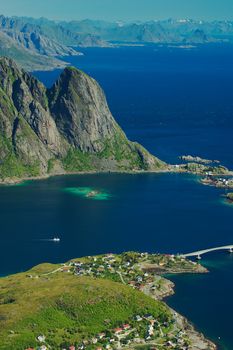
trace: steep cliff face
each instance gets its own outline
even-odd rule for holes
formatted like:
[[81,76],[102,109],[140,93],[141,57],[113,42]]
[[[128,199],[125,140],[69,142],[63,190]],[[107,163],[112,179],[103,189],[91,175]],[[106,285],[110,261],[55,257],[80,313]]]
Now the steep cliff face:
[[103,140],[112,138],[118,130],[116,123],[109,110],[103,92],[95,80],[92,79],[82,72],[72,68],[67,68],[49,92],[50,109],[57,126],[69,143],[84,152],[100,152],[103,148]]
[[2,179],[10,177],[19,177],[43,175],[50,173],[54,174],[69,171],[110,171],[155,170],[166,165],[151,155],[140,145],[130,142],[114,119],[109,110],[104,93],[96,81],[75,68],[66,68],[52,88],[47,90],[43,84],[27,73],[19,69],[13,61],[3,57],[0,61],[0,175]]
[[1,133],[0,137],[1,141],[0,154],[1,158],[0,175],[3,177],[39,175],[47,173],[48,162],[52,155],[62,155],[66,148],[62,146],[62,142],[54,121],[49,112],[45,87],[35,79],[19,69],[13,61],[8,59],[3,58],[0,62],[0,117]]

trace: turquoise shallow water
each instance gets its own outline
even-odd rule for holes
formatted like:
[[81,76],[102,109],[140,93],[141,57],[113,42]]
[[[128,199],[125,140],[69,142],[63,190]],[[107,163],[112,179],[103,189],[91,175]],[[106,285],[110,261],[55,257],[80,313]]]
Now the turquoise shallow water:
[[100,200],[98,201],[104,200],[108,200],[111,196],[110,194],[100,189],[97,189],[89,187],[69,187],[64,189],[65,192],[78,196],[91,200]]
[[[127,250],[178,253],[233,243],[232,221],[233,207],[224,204],[221,197],[225,191],[199,185],[195,177],[168,174],[130,175],[99,174],[93,175],[59,177],[43,181],[33,182],[21,187],[0,187],[1,250],[0,261],[0,274],[5,274],[26,269],[38,263],[46,261],[57,262],[64,261],[74,257],[105,252],[121,252]],[[205,158],[220,160],[226,166],[233,168],[233,91],[232,87],[233,75],[233,47],[228,45],[210,45],[188,50],[155,47],[108,49],[83,49],[85,55],[81,57],[67,57],[68,61],[95,77],[105,89],[109,103],[115,117],[131,139],[139,141],[152,152],[168,162],[178,163],[178,156],[185,154],[199,155]],[[205,256],[204,262],[209,266],[210,274],[191,276],[186,275],[173,277],[176,284],[176,295],[168,299],[169,304],[187,316],[206,335],[220,343],[222,349],[233,350],[232,324],[233,304],[233,265],[232,256],[224,253]],[[107,200],[94,200],[65,191],[64,189],[86,187],[100,190],[111,195]],[[46,85],[50,86],[60,72],[35,73]],[[61,237],[61,241],[58,245],[47,240],[55,236]]]

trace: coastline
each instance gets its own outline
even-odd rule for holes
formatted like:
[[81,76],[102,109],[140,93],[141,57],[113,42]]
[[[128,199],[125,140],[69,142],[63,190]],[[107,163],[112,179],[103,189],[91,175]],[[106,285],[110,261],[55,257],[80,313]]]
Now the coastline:
[[[177,174],[188,174],[198,176],[204,175],[200,172],[191,172],[181,168],[177,169],[174,165],[168,165],[167,168],[155,170],[124,170],[126,171],[120,170],[105,170],[79,171],[69,172],[63,171],[56,173],[47,174],[30,177],[25,176],[21,178],[15,177],[10,178],[0,179],[0,185],[14,185],[22,183],[26,181],[32,181],[45,180],[51,178],[60,176],[79,175],[83,175],[106,174],[126,174],[130,175],[145,174],[162,174],[166,173]],[[233,171],[229,171],[229,174],[219,174],[215,176],[233,176]],[[199,184],[204,184],[199,180]]]
[[[192,323],[192,322],[172,308],[168,306],[166,302],[166,298],[170,297],[175,294],[175,283],[169,280],[169,278],[165,278],[165,280],[167,284],[167,291],[164,293],[158,298],[156,298],[149,294],[145,293],[156,300],[163,300],[170,310],[173,315],[173,316],[176,321],[181,327],[181,328],[185,330],[187,334],[189,339],[191,339],[193,344],[189,349],[190,350],[216,350],[218,349],[216,345],[210,340],[206,338],[204,334],[196,330],[195,326]],[[206,273],[204,272],[199,272],[202,273]]]
[[172,308],[168,306],[166,302],[166,298],[170,297],[175,294],[175,283],[169,279],[169,275],[182,274],[188,274],[192,273],[197,274],[210,273],[207,269],[201,265],[198,271],[192,271],[182,270],[178,271],[174,270],[169,272],[168,277],[167,277],[166,273],[162,273],[162,277],[165,283],[165,290],[159,295],[155,296],[148,291],[148,288],[145,287],[143,291],[145,294],[156,300],[160,300],[164,301],[169,308],[173,316],[176,321],[181,327],[181,328],[185,330],[187,334],[189,339],[191,339],[194,345],[189,348],[189,350],[218,350],[217,346],[210,340],[206,338],[204,334],[196,330],[195,326],[185,317]]
[[9,178],[5,178],[4,180],[0,179],[0,185],[14,185],[22,183],[26,181],[32,181],[45,180],[51,178],[60,176],[79,175],[85,175],[106,174],[127,174],[131,175],[144,174],[153,174],[168,173],[172,173],[174,172],[167,169],[162,170],[161,169],[157,170],[153,170],[147,171],[149,170],[127,171],[105,171],[107,170],[100,171],[102,170],[96,171],[88,171],[66,172],[62,172],[37,176],[31,177],[25,177],[19,178],[15,177]]
[[[217,346],[200,332],[196,330],[195,326],[186,318],[167,305],[166,298],[174,294],[175,284],[166,277],[164,277],[164,270],[168,275],[175,274],[193,273],[197,274],[210,272],[206,268],[201,265],[179,256],[158,254],[138,253],[131,252],[118,255],[112,254],[85,257],[78,259],[73,259],[63,264],[44,264],[33,267],[31,270],[19,274],[32,281],[55,279],[56,277],[64,279],[69,275],[75,278],[91,277],[89,272],[90,266],[94,266],[105,263],[111,266],[111,261],[117,261],[117,265],[121,260],[120,266],[125,266],[126,270],[114,270],[118,278],[117,282],[114,277],[106,276],[104,271],[97,279],[106,279],[115,283],[116,282],[126,285],[130,288],[134,287],[129,282],[133,277],[126,274],[122,271],[136,270],[136,275],[144,276],[148,275],[149,283],[145,280],[142,284],[143,288],[136,288],[142,293],[156,301],[160,301],[165,304],[171,315],[173,323],[171,332],[175,334],[179,334],[178,344],[182,347],[182,339],[187,339],[189,346],[184,348],[191,350],[217,350]],[[132,342],[126,349],[134,349],[138,346],[149,346],[153,347],[157,346],[158,338],[147,340],[139,337],[137,342]],[[125,263],[132,254],[137,255],[137,261],[131,262],[131,266]],[[86,272],[80,274],[81,268],[82,270],[86,264]],[[159,271],[162,261],[164,263],[163,268]],[[170,262],[174,262],[174,266],[170,268]],[[10,280],[14,280],[14,275],[10,275]],[[152,265],[147,263],[151,261],[155,262]],[[120,346],[119,349],[125,348],[125,346]],[[151,287],[157,285],[156,289]],[[166,345],[161,344],[162,348]],[[4,277],[8,279],[9,275]]]
[[[163,300],[172,313],[174,317],[175,321],[186,333],[189,339],[191,339],[194,345],[188,348],[190,350],[217,350],[217,346],[213,342],[208,339],[200,332],[196,330],[194,325],[186,318],[167,305],[165,299],[175,294],[174,287],[175,289],[175,284],[168,279],[170,278],[163,278],[166,282],[167,286],[166,292],[161,293],[161,295],[154,296],[150,294],[147,290],[142,290],[143,293],[147,295],[156,300]],[[151,170],[146,170],[118,171],[90,171],[68,172],[61,172],[54,174],[49,174],[33,177],[17,178],[5,179],[4,181],[0,181],[0,185],[7,186],[15,185],[20,184],[26,181],[34,181],[45,180],[53,177],[60,176],[84,175],[107,174],[127,174],[131,175],[146,174],[163,174],[167,173],[174,174],[188,174],[198,176],[203,174],[192,173],[183,169],[177,169],[172,165],[168,165],[165,169]],[[193,273],[188,271],[180,271],[178,272],[174,270],[169,272],[169,274],[183,273]],[[204,273],[209,271],[200,271],[194,273]],[[149,345],[147,342],[143,345]],[[163,276],[163,273],[158,274]],[[201,181],[198,182],[201,184]],[[227,176],[226,174],[223,175]]]

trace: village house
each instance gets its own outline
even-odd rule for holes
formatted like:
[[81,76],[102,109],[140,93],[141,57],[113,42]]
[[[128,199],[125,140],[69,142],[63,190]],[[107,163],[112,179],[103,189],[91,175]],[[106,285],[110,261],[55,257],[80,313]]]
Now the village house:
[[106,335],[106,333],[102,332],[103,333],[99,333],[98,336],[99,339],[103,339]]
[[123,330],[128,330],[132,327],[128,324],[125,324],[122,326]]
[[91,339],[92,344],[96,344],[98,341],[99,340],[95,337]]
[[63,267],[62,267],[61,271],[66,273],[70,272],[70,267],[69,266],[65,266]]
[[148,327],[148,334],[149,336],[153,336],[154,334],[154,328],[152,324],[151,323]]
[[117,336],[119,334],[124,330],[122,328],[116,328],[115,327],[114,332]]
[[39,335],[37,338],[38,341],[41,342],[45,342],[46,337],[43,335]]
[[128,284],[133,287],[135,286],[136,282],[134,281],[129,281]]
[[136,315],[135,319],[137,319],[135,320],[139,322],[142,321],[142,317],[140,315]]
[[144,314],[144,318],[148,320],[154,319],[152,318],[154,317],[150,314],[146,314],[145,316]]
[[39,350],[47,350],[48,349],[47,346],[43,345],[39,347]]
[[75,350],[76,349],[75,346],[71,345],[69,348],[69,350]]

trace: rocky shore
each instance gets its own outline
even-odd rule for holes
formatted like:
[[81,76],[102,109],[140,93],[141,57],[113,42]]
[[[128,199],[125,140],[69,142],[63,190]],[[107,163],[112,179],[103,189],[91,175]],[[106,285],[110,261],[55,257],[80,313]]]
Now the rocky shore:
[[[204,335],[196,330],[194,326],[184,317],[171,308],[170,309],[176,323],[177,327],[182,329],[186,332],[187,336],[190,340],[190,347],[188,347],[188,350],[217,350],[217,346],[212,342],[210,340],[206,339]],[[143,290],[145,294],[157,300],[164,300],[166,303],[166,298],[175,294],[175,284],[167,278],[160,277],[163,279],[163,289],[152,293],[149,285],[146,285]],[[144,265],[142,270],[153,272],[156,274],[163,274],[170,273],[168,274],[193,273],[208,273],[208,270],[200,264],[196,264],[197,268],[195,270],[188,268],[159,269],[158,266],[148,265]]]
[[232,178],[208,176],[205,177],[200,180],[200,181],[202,184],[219,188],[228,189],[233,188],[233,180]]
[[184,161],[188,162],[192,162],[206,164],[218,164],[221,162],[217,160],[211,160],[202,158],[198,156],[184,155],[182,156],[179,157],[179,158]]

